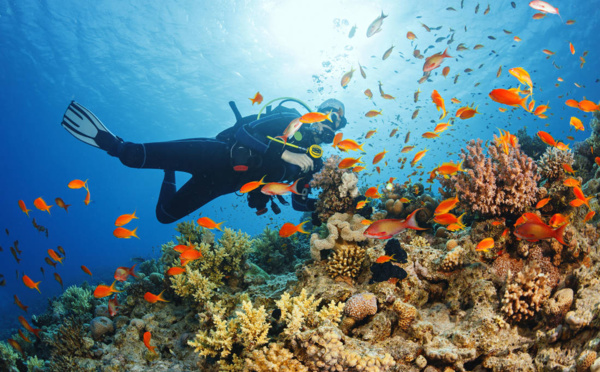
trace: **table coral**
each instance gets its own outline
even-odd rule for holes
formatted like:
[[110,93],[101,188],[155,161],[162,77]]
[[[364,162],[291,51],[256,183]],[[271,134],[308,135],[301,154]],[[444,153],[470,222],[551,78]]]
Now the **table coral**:
[[438,177],[444,188],[445,193],[449,197],[453,195],[455,190],[463,206],[472,212],[479,212],[485,215],[500,215],[506,213],[520,213],[528,206],[537,201],[537,182],[540,178],[535,162],[520,150],[519,145],[509,148],[508,155],[497,147],[497,143],[493,143],[487,147],[489,156],[485,156],[481,140],[471,140],[466,149],[461,149],[460,157],[464,160],[463,167],[467,172],[461,172],[447,179]]

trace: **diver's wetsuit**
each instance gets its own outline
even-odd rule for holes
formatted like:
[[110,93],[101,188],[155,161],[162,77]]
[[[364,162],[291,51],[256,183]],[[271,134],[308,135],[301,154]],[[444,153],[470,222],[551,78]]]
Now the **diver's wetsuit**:
[[[292,205],[295,210],[304,211],[314,210],[314,200],[306,197],[310,190],[308,183],[314,173],[322,168],[321,159],[314,159],[313,172],[301,174],[300,167],[287,163],[280,158],[284,150],[297,151],[293,148],[268,139],[267,136],[275,137],[281,135],[291,120],[300,116],[297,110],[279,106],[259,120],[253,120],[256,116],[243,118],[247,122],[234,132],[218,134],[219,139],[199,138],[162,142],[138,144],[129,142],[121,143],[114,153],[125,166],[136,168],[164,169],[165,174],[156,209],[157,220],[162,223],[171,223],[191,213],[217,197],[237,191],[247,182],[259,180],[266,175],[265,182],[295,181],[300,175],[303,179],[298,184],[297,189],[304,195],[292,195]],[[258,189],[248,194],[249,205],[260,211],[264,209],[270,197],[263,194]],[[313,133],[306,125],[300,128],[303,138],[299,142],[292,139],[287,141],[306,148],[315,143]],[[177,191],[175,182],[175,170],[189,173],[193,176]],[[246,171],[235,171],[234,165],[248,166]]]

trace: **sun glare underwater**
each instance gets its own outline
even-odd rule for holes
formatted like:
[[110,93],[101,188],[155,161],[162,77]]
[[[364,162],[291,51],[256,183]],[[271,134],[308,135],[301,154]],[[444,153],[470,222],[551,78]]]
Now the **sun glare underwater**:
[[3,129],[0,167],[4,178],[0,240],[0,371],[286,371],[600,370],[599,192],[600,184],[600,64],[597,60],[600,1],[376,1],[195,1],[159,2],[107,1],[91,3],[76,1],[47,2],[2,0],[0,6]]

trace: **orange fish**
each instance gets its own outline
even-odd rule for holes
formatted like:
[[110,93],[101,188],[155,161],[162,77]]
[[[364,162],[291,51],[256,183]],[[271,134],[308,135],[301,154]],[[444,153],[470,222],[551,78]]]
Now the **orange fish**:
[[50,208],[54,205],[47,205],[45,201],[40,197],[34,200],[34,206],[38,209],[42,211],[47,211],[50,215]]
[[422,137],[425,138],[429,139],[438,138],[439,136],[439,134],[434,132],[426,132],[422,134]]
[[336,148],[339,143],[342,139],[343,137],[343,133],[339,132],[341,133],[336,133],[336,136],[335,134],[332,146],[334,148]]
[[375,198],[380,198],[381,196],[382,195],[378,193],[378,188],[374,186],[375,187],[370,187],[365,193],[365,195],[366,197],[374,199]]
[[492,248],[493,248],[495,243],[493,238],[489,237],[491,238],[486,238],[480,241],[477,245],[475,250],[478,251],[482,251],[487,252]]
[[261,186],[266,184],[267,183],[263,182],[266,176],[265,174],[259,181],[252,181],[245,184],[239,190],[241,194],[247,193],[256,189]]
[[136,274],[135,273],[135,266],[138,264],[134,264],[131,268],[123,267],[118,267],[116,270],[114,275],[114,279],[120,282],[123,282],[127,280],[130,275],[137,278]]
[[180,257],[181,265],[184,266],[191,261],[197,260],[198,259],[202,257],[202,253],[198,250],[194,249],[188,249],[180,254]]
[[223,221],[217,224],[213,220],[208,217],[200,217],[197,221],[198,225],[200,225],[200,226],[208,229],[212,229],[217,228],[217,229],[222,231],[221,226],[225,221]]
[[84,181],[78,179],[76,179],[69,182],[68,187],[72,189],[88,188],[87,187],[87,181],[88,180]]
[[373,222],[363,233],[367,238],[388,239],[408,228],[416,230],[424,230],[428,229],[419,227],[416,218],[416,213],[420,211],[423,208],[419,208],[411,213],[405,220],[397,219],[384,219]]
[[409,31],[408,31],[406,36],[408,40],[413,40],[417,38],[415,34],[413,32]]
[[441,123],[437,124],[435,128],[434,129],[434,133],[439,133],[443,132],[448,129],[449,126],[453,126],[449,123],[451,122],[446,122],[448,123]]
[[450,71],[450,67],[448,66],[446,66],[442,71],[442,75],[446,78]]
[[564,185],[568,187],[580,186],[580,182],[577,180],[573,178],[568,178],[563,182],[563,186]]
[[455,174],[458,172],[466,172],[462,167],[464,160],[461,160],[461,162],[457,164],[450,162],[443,163],[441,166],[437,167],[437,172],[441,175],[446,176],[450,176]]
[[552,216],[549,221],[549,226],[555,228],[560,226],[568,222],[568,217],[565,216],[559,213],[557,213]]
[[572,169],[571,165],[567,164],[568,163],[563,163],[562,166],[565,171],[565,172],[573,174],[574,173],[576,172]]
[[539,240],[544,240],[554,238],[562,244],[566,245],[563,239],[564,232],[569,223],[563,225],[557,229],[553,229],[549,226],[539,221],[530,220],[523,223],[516,227],[514,233],[517,237],[528,241],[535,242]]
[[523,40],[520,38],[521,37],[515,36],[513,38],[514,41],[519,42]]
[[382,110],[376,111],[378,110],[370,110],[364,115],[369,118],[377,116],[382,114]]
[[577,108],[579,108],[579,102],[575,100],[571,99],[569,99],[565,101],[565,104],[570,107]]
[[353,158],[349,157],[342,160],[341,160],[338,166],[339,169],[346,169],[351,168],[358,163],[362,163],[361,160],[362,157],[357,158]]
[[398,131],[398,128],[394,128],[390,133],[389,137],[393,137]]
[[480,114],[477,110],[467,106],[458,109],[455,116],[460,118],[464,120],[471,118],[476,114]]
[[151,337],[151,333],[147,331],[147,332],[144,333],[143,338],[144,345],[148,348],[149,351],[155,354],[157,354],[157,352],[155,350],[156,347],[150,345]]
[[447,54],[447,47],[446,50],[442,53],[438,53],[426,58],[425,62],[423,66],[423,71],[426,72],[431,71],[434,69],[439,68],[442,63],[445,57],[446,58],[452,58],[451,56]]
[[405,153],[409,152],[413,150],[415,146],[406,146],[402,148],[401,153]]
[[93,275],[91,271],[84,265],[81,265],[81,268],[84,272],[92,277],[93,277]]
[[456,205],[459,201],[457,194],[455,197],[447,199],[439,203],[434,212],[434,215],[438,215],[445,214],[452,210]]
[[366,133],[365,138],[367,139],[373,136],[377,131],[376,128],[375,130],[371,130]]
[[355,207],[358,210],[364,208],[366,206],[367,202],[366,200],[361,200],[363,201],[359,201]]
[[20,300],[17,296],[18,295],[14,295],[14,303],[20,308],[24,311],[27,312],[28,306],[23,305]]
[[366,89],[364,92],[365,95],[370,99],[372,99],[373,95],[372,91],[370,89]]
[[579,109],[585,112],[591,112],[600,110],[600,105],[598,105],[591,101],[587,100],[582,100],[578,102],[578,105]]
[[284,195],[290,192],[299,195],[301,194],[297,190],[297,184],[300,179],[297,179],[293,184],[289,185],[285,183],[273,182],[268,183],[261,188],[261,192],[266,195]]
[[59,257],[57,253],[52,249],[48,249],[47,252],[50,257],[56,262],[61,262],[59,263],[63,264],[62,261],[65,258],[63,257]]
[[568,20],[566,23],[566,25],[571,25],[575,23],[577,21],[573,20]]
[[366,167],[362,166],[357,166],[352,168],[353,172],[357,173],[366,169]]
[[379,257],[378,257],[375,262],[378,263],[383,263],[391,261],[397,261],[392,257],[395,255],[387,256],[389,255],[384,255]]
[[147,292],[144,294],[144,298],[147,302],[151,303],[155,303],[159,301],[164,302],[169,302],[162,297],[162,295],[164,292],[164,290],[157,295],[155,295],[149,292]]
[[32,333],[39,339],[40,339],[39,332],[42,330],[40,329],[34,329],[27,321],[23,316],[19,316],[18,319],[20,323],[25,329],[31,333]]
[[352,67],[350,71],[345,73],[342,78],[340,83],[343,88],[346,88],[350,81],[351,81],[353,74],[353,72],[356,70]]
[[85,196],[84,203],[86,206],[90,204],[91,202],[90,196],[91,197],[89,189],[87,189],[86,198]]
[[61,198],[57,197],[56,199],[55,197],[55,201],[58,206],[62,208],[68,213],[68,208],[70,205],[71,204],[66,204]]
[[27,209],[24,201],[23,200],[19,200],[18,203],[21,210],[28,216],[28,213],[32,210]]
[[399,198],[400,202],[405,203],[410,203],[410,200],[404,197],[400,199]]
[[595,213],[595,211],[591,210],[593,211],[589,211],[586,215],[584,219],[584,223],[588,222],[590,220],[594,217]]
[[492,224],[492,226],[496,226],[503,225],[504,223],[504,221],[493,221]]
[[299,118],[300,122],[309,124],[313,123],[320,122],[327,120],[333,123],[332,119],[331,118],[331,111],[327,114],[326,114],[319,112],[312,112],[305,114],[301,117]]
[[376,164],[383,159],[385,155],[388,151],[387,151],[384,149],[383,151],[375,155],[375,156],[372,163],[375,164]]
[[64,288],[63,282],[62,279],[58,273],[54,273],[54,277],[57,282]]
[[109,296],[114,293],[119,293],[123,291],[120,291],[116,290],[115,283],[116,285],[116,279],[111,285],[110,287],[102,284],[97,286],[93,294],[95,298],[101,298]]
[[444,100],[441,96],[437,91],[438,90],[433,90],[431,97],[433,101],[436,106],[437,110],[438,111],[442,110],[442,114],[438,120],[442,120],[447,114],[445,106]]
[[428,150],[429,149],[425,149],[425,150],[420,151],[416,153],[412,161],[411,162],[411,166],[413,166],[419,161],[423,158]]
[[41,281],[37,282],[35,282],[30,278],[26,275],[22,275],[22,280],[27,287],[32,289],[35,288],[40,294],[41,292],[39,288],[39,283],[41,283]]
[[583,131],[584,129],[584,127],[582,121],[576,117],[571,117],[570,120],[570,125],[574,127],[576,130],[580,130]]
[[551,197],[548,197],[541,200],[536,204],[535,208],[538,209],[539,209],[545,206],[551,199]]
[[117,314],[119,303],[118,305],[116,294],[108,301],[108,311],[110,316],[113,317]]
[[573,191],[577,199],[578,200],[579,200],[589,208],[591,209],[589,202],[589,201],[594,197],[592,196],[586,198],[581,188],[577,186],[573,186]]
[[137,227],[135,229],[131,230],[122,227],[118,227],[113,231],[113,235],[118,238],[122,238],[127,239],[131,238],[132,236],[139,239],[140,238],[136,235]]
[[575,49],[572,43],[570,42],[569,41],[569,46],[571,54],[574,55],[575,53]]
[[302,234],[306,234],[310,233],[308,232],[303,229],[303,225],[308,222],[308,220],[296,225],[295,225],[289,222],[285,223],[284,224],[280,229],[279,232],[279,236],[285,238],[289,237],[293,235],[297,232],[304,233]]
[[556,142],[554,138],[548,133],[543,131],[538,131],[537,134],[538,136],[542,141],[543,142],[551,146],[556,146]]
[[251,101],[253,106],[256,103],[260,105],[261,104],[263,100],[263,97],[258,91],[253,98],[249,98]]
[[131,214],[124,214],[118,217],[115,222],[115,226],[123,226],[130,222],[131,222],[132,219],[138,219],[137,215],[136,217],[135,215],[135,211]]
[[185,272],[186,271],[185,268],[179,267],[176,266],[176,267],[169,268],[166,273],[166,275],[173,276],[179,275]]
[[[595,162],[600,168],[600,157],[595,157]],[[592,152],[593,154],[593,151]]]
[[32,342],[23,334],[23,333],[21,329],[19,329],[18,332],[19,335],[25,342],[30,343]]
[[338,141],[337,148],[345,152],[349,150],[352,151],[356,151],[361,150],[359,151],[364,151],[362,147],[364,146],[364,144],[360,145],[355,141],[351,139],[346,139],[339,142]]
[[19,343],[13,339],[9,338],[7,341],[12,347],[22,355],[23,359],[27,358],[26,357],[25,353]]
[[530,111],[526,105],[526,103],[528,96],[522,97],[515,91],[511,90],[501,89],[493,89],[489,94],[490,98],[496,102],[507,105],[512,106],[516,106],[518,105],[524,108],[525,110]]
[[457,224],[463,226],[464,226],[462,219],[464,215],[464,212],[461,216],[457,217],[454,214],[450,213],[443,213],[445,214],[440,214],[435,216],[433,220],[435,222],[442,225],[446,225]]

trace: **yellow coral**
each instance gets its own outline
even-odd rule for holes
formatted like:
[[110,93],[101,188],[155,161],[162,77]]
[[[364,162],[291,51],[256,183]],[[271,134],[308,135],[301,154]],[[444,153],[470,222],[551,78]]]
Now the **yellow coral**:
[[270,325],[266,321],[267,314],[263,305],[256,309],[254,309],[250,301],[244,301],[242,305],[243,312],[236,312],[240,325],[240,336],[242,344],[246,347],[247,350],[252,350],[257,346],[263,345],[268,342],[267,336]]
[[335,324],[339,323],[342,313],[344,304],[332,301],[329,305],[324,307],[320,311],[316,311],[321,299],[315,300],[314,295],[308,296],[306,290],[302,289],[300,295],[292,298],[287,291],[282,295],[281,299],[276,301],[276,306],[280,309],[281,313],[280,319],[287,324],[284,334],[291,336],[303,330],[303,326],[313,328],[325,321],[329,321]]
[[298,361],[290,351],[278,343],[271,343],[268,346],[258,350],[253,351],[249,358],[246,358],[246,362],[244,371],[269,372],[309,372],[308,368]]
[[356,245],[343,244],[336,247],[335,251],[329,259],[327,263],[327,270],[331,277],[334,278],[338,276],[346,276],[354,278],[358,275],[363,261],[365,257],[365,249]]

